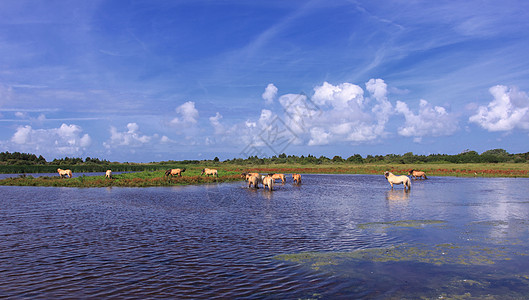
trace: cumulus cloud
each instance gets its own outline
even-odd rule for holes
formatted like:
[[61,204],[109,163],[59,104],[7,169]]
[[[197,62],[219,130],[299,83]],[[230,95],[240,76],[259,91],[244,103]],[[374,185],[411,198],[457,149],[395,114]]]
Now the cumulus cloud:
[[489,131],[510,131],[517,128],[525,130],[529,130],[529,98],[526,93],[519,91],[514,87],[510,88],[502,85],[498,85],[488,89],[494,98],[487,106],[479,106],[477,112],[469,118],[469,121],[476,124]]
[[35,129],[28,125],[18,127],[16,131],[8,143],[10,147],[17,149],[17,151],[22,151],[36,153],[40,153],[52,155],[79,155],[89,147],[92,142],[91,137],[87,134],[83,134],[83,130],[80,126],[73,124],[62,124],[59,128],[45,129]]
[[363,89],[359,86],[354,84],[348,83],[343,83],[336,86],[332,85],[325,81],[321,86],[314,88],[314,94],[312,98],[312,101],[319,105],[331,105],[332,107],[339,108],[352,107],[353,109],[357,107],[362,107],[365,101],[364,96],[363,98],[364,93]]
[[438,106],[433,106],[425,100],[420,99],[419,111],[416,115],[411,111],[406,103],[397,100],[396,108],[396,112],[403,115],[405,118],[405,122],[404,126],[400,127],[398,131],[398,135],[409,137],[415,137],[414,141],[419,142],[423,136],[444,136],[453,134],[458,128],[458,124],[454,115],[448,113],[445,108]]
[[412,112],[406,103],[398,101],[396,106],[388,100],[388,85],[381,79],[372,79],[365,83],[365,88],[347,82],[334,85],[326,82],[314,88],[314,93],[312,97],[302,94],[285,94],[278,97],[278,101],[281,106],[281,110],[262,109],[258,115],[243,122],[229,126],[223,124],[222,114],[218,113],[209,119],[216,136],[208,141],[249,145],[259,147],[273,147],[277,151],[282,151],[285,145],[294,145],[321,146],[347,142],[356,144],[363,143],[373,143],[389,135],[387,125],[393,115],[402,114],[406,120],[405,124],[399,128],[398,134],[413,137],[416,142],[425,136],[439,136],[452,134],[459,127],[455,116],[447,112],[445,108],[431,105],[426,100],[421,100],[418,113]]
[[264,94],[263,92],[262,97],[265,101],[268,104],[272,103],[276,96],[278,91],[278,89],[273,83],[269,84],[268,85],[265,89]]
[[198,111],[195,107],[195,103],[191,101],[189,101],[185,103],[176,108],[176,112],[179,116],[173,119],[171,122],[172,125],[184,126],[185,127],[193,125],[197,123],[197,120],[199,116],[199,112]]
[[387,86],[382,79],[371,79],[365,86],[371,97],[365,97],[365,92],[360,86],[350,83],[343,83],[336,85],[325,82],[320,86],[314,87],[314,94],[311,100],[317,106],[316,110],[307,111],[298,118],[308,124],[309,140],[308,145],[323,145],[347,141],[357,143],[373,141],[385,135],[385,127],[393,110],[391,103],[387,99]]
[[327,132],[322,128],[318,127],[313,127],[315,128],[310,129],[310,137],[311,137],[308,143],[309,146],[324,145],[328,144],[331,136],[331,134]]
[[146,135],[142,135],[140,131],[139,132],[139,127],[137,123],[127,123],[127,131],[119,132],[115,127],[111,126],[110,131],[111,136],[109,141],[104,143],[104,147],[108,148],[123,146],[138,147],[148,143],[151,141],[152,137]]

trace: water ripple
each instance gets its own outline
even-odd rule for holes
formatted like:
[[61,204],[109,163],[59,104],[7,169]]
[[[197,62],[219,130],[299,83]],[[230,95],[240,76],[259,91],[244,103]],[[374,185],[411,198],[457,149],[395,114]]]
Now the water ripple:
[[[507,180],[491,182],[498,189],[486,191],[470,179],[455,191],[450,178],[444,185],[438,180],[417,182],[409,194],[399,190],[389,191],[389,186],[382,176],[328,175],[306,175],[303,185],[279,184],[274,192],[247,189],[243,183],[215,184],[200,186],[137,189],[133,188],[90,189],[23,187],[0,187],[0,255],[0,297],[31,298],[240,298],[245,299],[333,297],[359,297],[375,295],[380,286],[362,284],[362,277],[354,279],[273,258],[279,254],[310,252],[346,252],[404,244],[454,242],[473,232],[495,239],[516,237],[522,239],[528,234],[525,224],[506,221],[527,219],[529,208],[518,193],[527,194],[526,181]],[[450,223],[449,230],[444,233],[433,225],[423,230],[395,226],[364,228],[359,224],[395,221],[400,220],[442,220]],[[475,221],[493,220],[506,225],[499,230],[487,230],[486,224]],[[517,225],[517,230],[502,233]],[[394,293],[393,287],[386,291]]]

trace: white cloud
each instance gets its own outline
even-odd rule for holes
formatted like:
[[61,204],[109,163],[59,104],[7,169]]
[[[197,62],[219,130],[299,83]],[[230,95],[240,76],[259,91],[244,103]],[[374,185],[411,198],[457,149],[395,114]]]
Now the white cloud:
[[151,141],[152,137],[146,135],[142,135],[140,131],[139,132],[139,127],[137,123],[127,123],[127,129],[129,130],[123,132],[119,132],[115,127],[111,126],[110,129],[111,136],[108,142],[103,143],[106,148],[110,148],[114,147],[123,146],[138,147],[148,143]]
[[311,137],[308,143],[309,146],[324,145],[328,144],[330,140],[331,136],[331,134],[327,132],[322,128],[318,127],[315,127],[310,130],[310,137]]
[[195,103],[191,101],[189,101],[185,103],[176,108],[175,110],[179,117],[174,118],[171,122],[172,125],[175,125],[187,127],[197,123],[197,120],[199,116],[199,112],[198,111],[195,107]]
[[80,126],[74,124],[68,125],[63,123],[59,128],[45,129],[34,129],[28,125],[18,127],[11,139],[7,142],[8,146],[21,151],[55,156],[60,155],[81,155],[92,143],[92,138],[87,134],[83,134]]
[[489,89],[494,98],[487,106],[480,106],[475,115],[470,116],[469,121],[476,124],[489,131],[510,131],[516,128],[527,130],[529,129],[529,98],[526,93],[518,91],[515,87],[509,88],[500,84]]
[[339,108],[344,108],[349,106],[354,108],[363,106],[365,100],[363,96],[364,92],[360,86],[349,83],[343,83],[336,86],[332,85],[325,81],[322,86],[319,86],[313,89],[315,92],[312,98],[312,101],[319,105],[323,105],[328,104],[334,107]]
[[175,142],[173,141],[168,137],[164,135],[160,138],[160,142],[163,143],[170,143]]
[[28,118],[28,116],[26,112],[15,112],[15,117],[19,118],[24,119]]
[[273,83],[269,84],[268,85],[265,89],[265,91],[262,95],[262,97],[265,101],[268,104],[272,103],[275,98],[277,95],[278,89]]
[[416,115],[409,109],[407,104],[397,100],[396,108],[396,112],[403,115],[405,118],[405,125],[399,128],[398,133],[400,135],[408,137],[415,137],[414,141],[421,141],[421,137],[428,136],[444,136],[453,134],[458,128],[458,123],[454,115],[448,113],[445,108],[438,106],[434,106],[434,107],[425,100],[420,99],[419,111]]
[[[333,85],[327,82],[314,88],[313,103],[319,106],[308,110],[303,104],[295,107],[297,113],[290,113],[297,119],[295,123],[302,123],[304,130],[309,132],[310,137],[308,145],[322,145],[346,141],[358,143],[373,141],[385,135],[385,127],[393,110],[391,103],[387,99],[387,86],[382,79],[371,79],[366,85],[366,89],[372,97],[364,97],[364,91],[360,86],[350,83],[342,83],[338,85]],[[306,102],[311,103],[302,97],[300,103]],[[284,107],[287,101],[282,101]],[[292,110],[290,106],[287,110]]]
[[226,133],[226,130],[224,126],[220,121],[223,117],[219,112],[216,112],[216,115],[212,117],[209,118],[211,125],[213,126],[215,135],[222,135]]

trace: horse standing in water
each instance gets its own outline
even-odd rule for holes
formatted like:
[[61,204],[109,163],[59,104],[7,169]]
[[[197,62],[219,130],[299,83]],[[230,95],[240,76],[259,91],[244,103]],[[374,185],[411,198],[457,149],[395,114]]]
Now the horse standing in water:
[[250,188],[253,184],[253,186],[255,189],[259,189],[259,187],[260,177],[256,176],[251,176],[247,178],[248,184],[248,188]]
[[62,178],[67,177],[72,178],[73,174],[71,170],[67,169],[65,170],[58,168],[57,171],[59,174],[60,178]]
[[272,177],[274,180],[280,179],[282,183],[285,183],[286,181],[285,175],[283,174],[276,173],[278,174],[273,174]]
[[413,177],[415,179],[419,178],[420,179],[429,179],[426,176],[425,172],[421,171],[417,171],[413,169],[412,170],[408,172],[408,175]]
[[264,188],[268,187],[269,191],[272,191],[273,189],[274,181],[275,181],[271,175],[270,174],[266,176],[265,175],[262,179],[263,187]]
[[407,188],[409,191],[411,188],[411,182],[410,178],[404,175],[397,176],[392,173],[388,171],[387,170],[384,174],[384,175],[390,184],[392,189],[394,184],[397,185],[403,184],[405,189]]
[[205,169],[202,170],[201,176],[205,174],[207,175],[205,176],[213,175],[211,176],[218,177],[218,173],[216,169],[203,168]]
[[260,177],[260,174],[258,173],[253,172],[249,173],[245,172],[240,175],[244,178],[245,178],[246,181],[250,180],[248,179],[254,176]]
[[301,182],[301,175],[299,174],[292,174],[293,182],[293,183],[300,184]]
[[177,176],[181,177],[182,175],[181,173],[186,171],[186,168],[181,169],[177,168],[179,169],[169,169],[165,171],[165,176]]

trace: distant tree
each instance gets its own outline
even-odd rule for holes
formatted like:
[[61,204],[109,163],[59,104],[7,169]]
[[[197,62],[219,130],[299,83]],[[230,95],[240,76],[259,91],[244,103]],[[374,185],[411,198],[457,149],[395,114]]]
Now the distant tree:
[[332,158],[332,162],[339,163],[346,161],[340,156],[337,155]]
[[[364,163],[364,160],[360,154],[354,154],[354,155],[349,157],[348,159],[347,157],[347,161],[353,163]],[[370,157],[374,159],[371,155]]]

